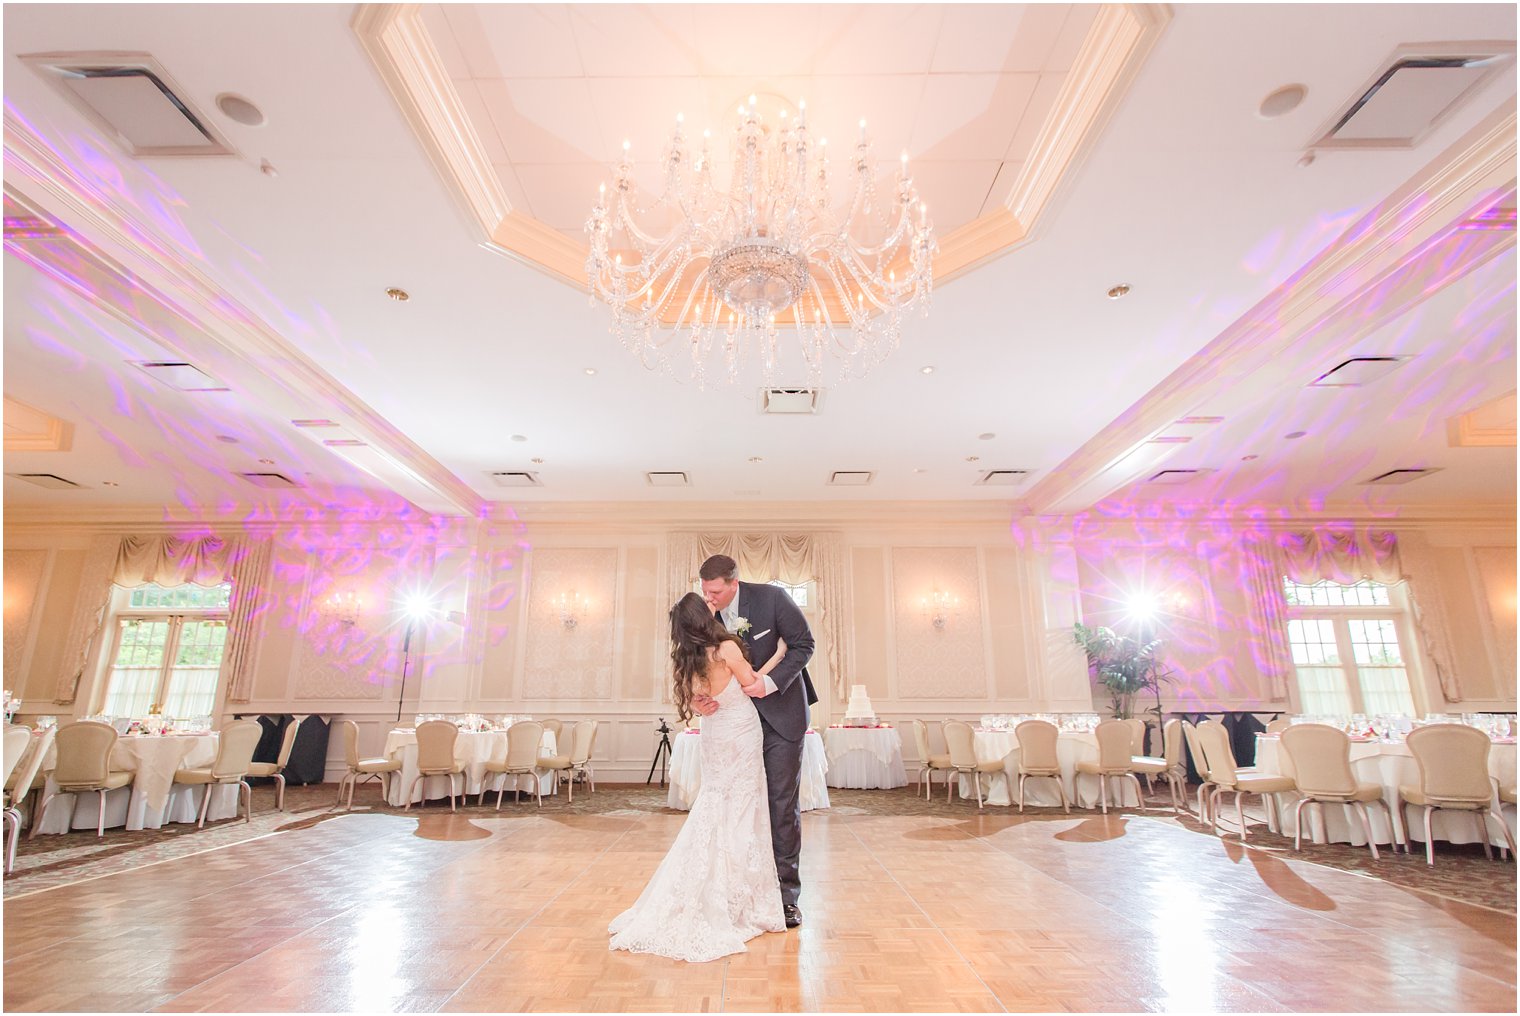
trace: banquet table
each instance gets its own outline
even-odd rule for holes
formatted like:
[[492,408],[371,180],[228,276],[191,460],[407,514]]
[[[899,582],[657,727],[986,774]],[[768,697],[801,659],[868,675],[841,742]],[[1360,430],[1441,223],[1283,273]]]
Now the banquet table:
[[829,726],[824,733],[824,745],[827,762],[827,786],[836,788],[887,789],[905,786],[908,782],[902,754],[902,741],[898,731],[891,727],[853,727]]
[[[1002,758],[1004,765],[1003,771],[988,774],[988,784],[984,789],[983,802],[997,807],[1015,804],[1020,752],[1016,731],[974,728],[976,756],[980,759]],[[1095,760],[1099,757],[1096,737],[1092,732],[1061,730],[1057,742],[1057,756],[1067,797],[1072,805],[1087,808],[1100,807],[1100,783],[1097,777],[1089,776],[1077,781],[1076,765],[1079,760]],[[1060,807],[1060,796],[1048,778],[1028,778],[1025,784],[1025,806]],[[1127,779],[1109,780],[1110,802],[1122,807],[1137,807],[1141,803],[1136,799],[1134,784]],[[975,799],[975,790],[968,776],[960,776],[958,792],[964,798]]]
[[[112,770],[134,771],[133,783],[106,793],[105,820],[106,827],[124,827],[130,831],[159,828],[166,822],[196,822],[205,789],[201,786],[173,783],[174,772],[181,768],[202,768],[211,765],[217,754],[219,735],[215,734],[122,735],[112,749],[109,766]],[[98,814],[97,794],[57,794],[57,784],[49,777],[45,792],[51,800],[56,793],[56,803],[50,803],[38,832],[44,834],[62,834],[74,829],[96,829]],[[207,816],[208,821],[235,817],[238,807],[238,786],[224,785],[211,788],[212,799]],[[44,769],[52,769],[56,763],[56,744],[44,762]]]
[[[670,783],[666,804],[672,809],[689,810],[696,799],[701,786],[702,773],[699,729],[691,728],[673,737],[670,761]],[[809,729],[804,736],[801,781],[801,811],[830,808],[825,776],[828,764],[822,741],[816,731]]]
[[[1383,799],[1392,811],[1399,785],[1419,785],[1419,768],[1406,743],[1353,739],[1351,746],[1351,767],[1358,781],[1376,783],[1383,788]],[[1315,843],[1338,842],[1365,845],[1366,837],[1358,819],[1348,819],[1345,807],[1327,804],[1303,808],[1306,831]],[[1476,824],[1470,817],[1447,810],[1438,810],[1433,815],[1432,834],[1436,840],[1452,843],[1478,843]],[[1505,785],[1513,785],[1516,779],[1517,752],[1514,740],[1493,742],[1488,759],[1489,775]],[[1257,764],[1264,771],[1294,776],[1291,760],[1281,748],[1280,736],[1262,734],[1257,737]],[[1393,841],[1385,812],[1376,806],[1367,808],[1375,840],[1380,844]],[[1408,805],[1405,815],[1400,817],[1401,828],[1413,834],[1416,842],[1423,842],[1423,808]],[[1291,835],[1291,811],[1300,796],[1295,791],[1278,794],[1284,829]],[[1504,847],[1503,835],[1492,820],[1486,821],[1491,844]],[[1515,829],[1514,809],[1506,809],[1504,813],[1512,833]],[[1277,823],[1269,811],[1269,828],[1277,829]]]
[[[485,731],[460,730],[454,749],[454,759],[464,765],[463,777],[453,781],[463,794],[478,794],[487,786],[494,791],[507,776],[496,773],[490,781],[486,780],[485,764],[493,758],[502,759],[506,754],[508,733],[505,728]],[[391,776],[386,800],[390,805],[400,807],[405,803],[405,795],[418,775],[417,762],[418,752],[415,728],[394,728],[386,737],[384,756],[401,761],[401,770]],[[412,803],[447,798],[451,780],[446,776],[430,776],[420,781],[412,797]],[[557,741],[553,732],[545,729],[540,745],[540,757],[556,755]],[[540,793],[549,794],[553,788],[553,772],[539,769]],[[514,785],[508,780],[508,789]]]

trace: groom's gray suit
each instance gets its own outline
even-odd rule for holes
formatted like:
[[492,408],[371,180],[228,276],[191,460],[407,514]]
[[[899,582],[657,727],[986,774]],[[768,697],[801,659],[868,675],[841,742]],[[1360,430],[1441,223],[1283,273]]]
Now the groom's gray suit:
[[797,905],[800,895],[799,861],[801,845],[800,784],[803,738],[808,726],[808,706],[818,701],[805,666],[814,652],[814,641],[804,616],[789,595],[779,587],[740,581],[736,599],[731,605],[736,615],[750,622],[742,635],[753,666],[760,667],[775,653],[778,638],[787,644],[786,655],[768,675],[777,690],[753,701],[762,721],[764,766],[766,772],[773,851],[784,905]]

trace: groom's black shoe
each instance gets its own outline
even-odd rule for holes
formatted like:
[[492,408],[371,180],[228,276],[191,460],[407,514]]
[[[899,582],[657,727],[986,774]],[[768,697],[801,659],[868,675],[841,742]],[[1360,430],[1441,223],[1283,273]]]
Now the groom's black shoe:
[[783,906],[784,912],[785,925],[788,929],[800,926],[802,922],[802,917],[800,909],[796,904],[787,904]]

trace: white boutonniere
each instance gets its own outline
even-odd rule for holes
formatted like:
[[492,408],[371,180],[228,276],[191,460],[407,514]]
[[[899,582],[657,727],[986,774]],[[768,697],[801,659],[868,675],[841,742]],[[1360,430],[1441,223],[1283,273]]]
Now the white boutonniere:
[[735,635],[743,636],[751,629],[751,622],[746,618],[741,616],[735,618],[735,627],[733,630]]

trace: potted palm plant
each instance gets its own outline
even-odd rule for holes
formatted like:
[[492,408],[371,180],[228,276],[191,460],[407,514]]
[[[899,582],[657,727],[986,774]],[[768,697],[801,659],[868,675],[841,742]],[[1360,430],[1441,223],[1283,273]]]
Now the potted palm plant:
[[1134,698],[1140,691],[1151,690],[1155,696],[1155,706],[1145,711],[1155,713],[1158,723],[1162,715],[1160,683],[1170,680],[1171,671],[1164,668],[1159,656],[1162,640],[1156,639],[1143,643],[1103,626],[1091,627],[1077,621],[1074,626],[1074,640],[1085,650],[1090,673],[1110,694],[1114,717],[1128,719],[1134,711]]

